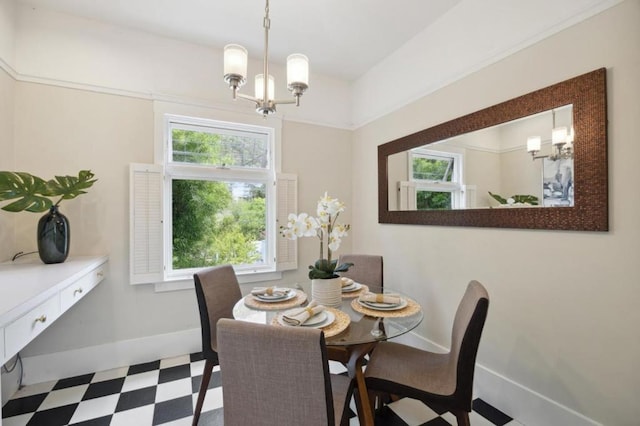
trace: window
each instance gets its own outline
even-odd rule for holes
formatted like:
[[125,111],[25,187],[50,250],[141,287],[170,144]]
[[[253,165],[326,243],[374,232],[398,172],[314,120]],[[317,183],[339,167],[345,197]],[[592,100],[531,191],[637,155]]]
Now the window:
[[203,267],[225,264],[234,264],[237,270],[273,269],[275,258],[274,245],[267,242],[275,237],[274,227],[268,225],[275,222],[273,200],[275,174],[273,169],[272,152],[272,129],[198,119],[191,119],[167,116],[167,161],[165,171],[165,183],[166,199],[171,201],[168,229],[171,240],[169,247],[167,267],[167,276],[190,274]]
[[245,274],[268,273],[289,268],[295,260],[295,251],[283,244],[277,233],[277,217],[280,211],[295,211],[295,177],[287,176],[276,182],[274,151],[274,128],[165,114],[164,121],[163,165],[132,165],[131,215],[132,219],[131,277],[132,283],[145,283],[192,279],[193,273],[201,268],[230,263],[239,275]]
[[466,207],[463,195],[462,174],[462,158],[461,154],[421,149],[411,150],[409,157],[409,174],[411,181],[415,183],[416,210],[449,210]]

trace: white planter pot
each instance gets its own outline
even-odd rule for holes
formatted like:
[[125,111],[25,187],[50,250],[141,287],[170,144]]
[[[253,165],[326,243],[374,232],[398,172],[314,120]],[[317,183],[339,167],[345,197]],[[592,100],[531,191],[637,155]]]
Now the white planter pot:
[[316,301],[319,304],[326,306],[334,307],[341,306],[342,302],[342,290],[341,277],[328,279],[312,279],[312,299]]

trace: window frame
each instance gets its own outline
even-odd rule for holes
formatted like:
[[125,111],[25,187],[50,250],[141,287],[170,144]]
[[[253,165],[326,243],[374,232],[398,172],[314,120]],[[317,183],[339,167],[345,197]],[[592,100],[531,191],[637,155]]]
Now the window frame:
[[[271,212],[267,225],[273,226],[274,237],[269,244],[275,244],[273,268],[254,268],[235,271],[240,284],[264,282],[283,279],[283,271],[298,269],[296,241],[278,238],[277,230],[280,224],[286,222],[288,213],[297,211],[297,176],[293,174],[284,174],[280,171],[282,118],[270,117],[268,121],[256,115],[217,108],[208,104],[177,103],[171,100],[155,99],[153,103],[153,163],[130,163],[130,184],[129,281],[131,285],[153,284],[156,292],[183,290],[193,290],[193,276],[186,274],[174,274],[167,276],[165,267],[167,262],[165,251],[170,241],[166,241],[167,207],[171,215],[171,201],[165,197],[165,158],[168,141],[165,116],[178,117],[180,121],[198,123],[200,119],[230,123],[230,127],[270,129],[272,136],[270,165],[275,180],[266,188],[274,193]],[[238,177],[236,171],[230,170],[225,173],[231,178]]]
[[[422,191],[433,192],[447,192],[451,193],[451,209],[463,209],[467,206],[464,191],[465,187],[463,181],[463,155],[459,153],[426,149],[421,147],[409,151],[408,160],[408,173],[409,181],[415,183],[415,201],[417,207],[417,199],[418,193]],[[413,164],[416,157],[440,160],[448,160],[453,163],[453,169],[451,172],[451,181],[438,180],[418,179],[414,178]]]
[[[173,243],[172,182],[176,179],[202,180],[222,182],[251,182],[265,184],[267,207],[265,221],[266,237],[267,238],[265,264],[233,265],[237,273],[249,273],[272,272],[276,270],[276,242],[277,232],[275,224],[276,207],[274,158],[274,132],[273,128],[217,120],[206,118],[192,117],[170,114],[164,114],[164,121],[164,197],[167,201],[164,205],[164,228],[165,240],[164,255],[165,279],[170,281],[191,278],[193,274],[205,267],[178,269],[173,269]],[[215,130],[211,133],[234,135],[244,135],[249,134],[260,135],[266,138],[267,146],[267,167],[263,169],[254,169],[231,166],[201,165],[173,161],[172,134],[173,129],[183,129],[193,131],[200,131]]]

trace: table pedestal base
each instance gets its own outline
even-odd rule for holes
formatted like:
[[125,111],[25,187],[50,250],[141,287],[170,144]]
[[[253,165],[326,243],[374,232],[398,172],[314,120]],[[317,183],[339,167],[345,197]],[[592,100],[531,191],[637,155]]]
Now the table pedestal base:
[[362,426],[374,426],[373,410],[369,398],[364,376],[362,369],[363,366],[364,356],[374,348],[377,342],[363,344],[342,346],[327,346],[327,355],[330,360],[340,362],[346,365],[349,376],[356,381],[355,392],[355,399],[358,413],[358,417]]

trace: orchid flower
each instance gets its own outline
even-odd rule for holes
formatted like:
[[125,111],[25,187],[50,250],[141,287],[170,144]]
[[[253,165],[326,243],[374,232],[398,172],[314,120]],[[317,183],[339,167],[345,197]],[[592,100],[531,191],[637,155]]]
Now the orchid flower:
[[[326,191],[317,203],[317,218],[304,213],[297,215],[293,213],[289,214],[286,226],[281,227],[281,235],[292,240],[303,237],[318,237],[320,241],[320,255],[314,266],[310,266],[309,278],[313,279],[318,278],[330,278],[337,277],[336,272],[346,271],[352,264],[337,265],[337,260],[332,260],[332,255],[340,246],[343,237],[347,237],[351,225],[337,223],[338,216],[345,211],[345,205],[337,199],[330,197]],[[324,251],[325,242],[327,247],[326,257]]]

